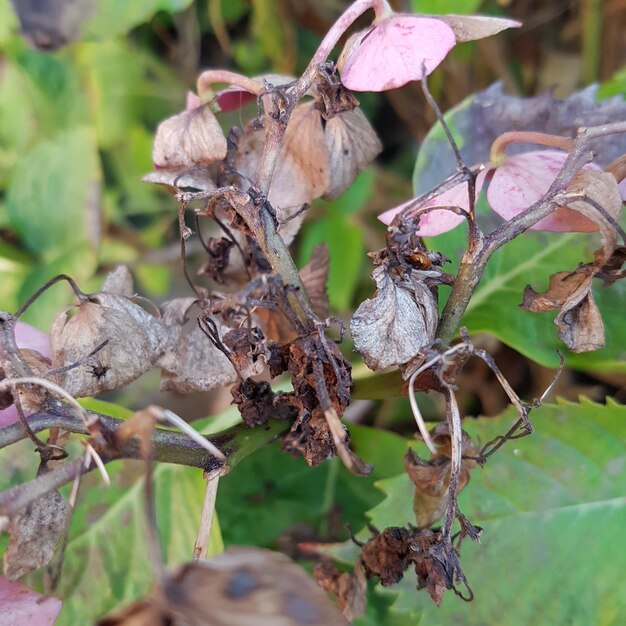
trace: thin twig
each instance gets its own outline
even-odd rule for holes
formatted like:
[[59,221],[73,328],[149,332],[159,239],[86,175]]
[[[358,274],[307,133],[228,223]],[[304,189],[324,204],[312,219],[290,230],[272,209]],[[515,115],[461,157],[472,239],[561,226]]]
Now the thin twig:
[[207,483],[198,531],[194,547],[192,560],[195,561],[206,558],[210,542],[212,528],[215,515],[215,506],[218,488],[219,484],[220,472],[215,472],[205,476]]

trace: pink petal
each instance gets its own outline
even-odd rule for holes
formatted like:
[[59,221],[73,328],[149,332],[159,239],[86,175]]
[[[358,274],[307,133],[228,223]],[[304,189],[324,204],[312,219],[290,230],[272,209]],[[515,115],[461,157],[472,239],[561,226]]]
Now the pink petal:
[[62,608],[62,601],[53,597],[46,597],[39,594],[19,583],[9,581],[4,577],[0,575],[0,623],[4,626],[53,626]]
[[[41,331],[27,324],[21,322],[17,322],[15,330],[17,344],[19,348],[29,348],[37,351],[47,357],[52,357],[52,351],[49,336]],[[7,407],[7,409],[0,411],[0,427],[8,425],[17,421],[18,417],[17,412],[14,406]]]
[[217,92],[215,96],[215,100],[219,106],[221,112],[227,112],[239,109],[250,102],[256,100],[256,96],[240,87],[236,86],[230,86]]
[[[420,217],[418,232],[420,236],[435,236],[446,232],[454,228],[464,221],[464,217],[447,210],[437,210],[425,214]],[[469,200],[467,182],[462,182],[448,190],[426,202],[422,207],[449,206],[457,206],[467,211],[469,207]],[[379,215],[378,219],[389,226],[395,216],[414,201],[413,199]],[[479,195],[484,183],[488,170],[483,170],[478,175],[476,181],[476,197]]]
[[456,41],[452,28],[440,20],[410,15],[396,15],[381,22],[372,29],[345,60],[341,73],[341,80],[346,87],[355,91],[382,91],[398,87],[414,80],[420,80],[423,76],[422,64],[428,76],[454,46]]
[[626,202],[626,178],[619,183],[620,196],[621,195],[623,201]]
[[[493,210],[505,219],[510,220],[543,197],[560,171],[567,157],[565,152],[553,150],[529,152],[508,157],[503,164],[496,168],[487,192],[488,201]],[[553,232],[592,232],[598,230],[598,225],[574,210],[562,206],[552,214],[538,222],[532,229]]]
[[194,92],[188,91],[186,95],[186,105],[185,109],[188,111],[198,107],[202,105],[202,101]]

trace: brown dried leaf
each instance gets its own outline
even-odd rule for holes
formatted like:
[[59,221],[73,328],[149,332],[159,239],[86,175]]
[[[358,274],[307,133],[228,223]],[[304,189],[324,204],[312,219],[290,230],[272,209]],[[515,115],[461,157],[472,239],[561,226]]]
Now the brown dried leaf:
[[[431,456],[430,461],[423,461],[412,449],[408,450],[404,458],[406,471],[415,486],[413,505],[417,528],[428,528],[443,516],[449,501],[450,467],[451,443],[447,424],[440,424],[431,431],[431,435],[437,447],[438,453]],[[469,480],[471,470],[477,465],[475,461],[467,459],[462,459],[458,485],[458,493],[464,488]],[[467,434],[462,432],[462,455],[468,457],[477,456],[478,452]]]
[[365,572],[359,556],[352,572],[341,571],[329,560],[324,559],[316,563],[312,574],[316,580],[326,591],[335,595],[338,599],[339,607],[346,619],[350,621],[365,614],[367,585]]
[[416,355],[423,346],[431,341],[434,336],[438,317],[437,304],[433,295],[426,285],[418,279],[418,272],[413,272],[413,277],[393,279],[385,267],[381,265],[375,268],[371,275],[378,288],[373,299],[368,299],[360,305],[351,320],[350,327],[356,350],[361,353],[365,362],[370,369],[377,370],[393,365],[400,365],[407,362]]
[[109,617],[99,621],[99,626],[146,626],[150,624],[168,623],[174,626],[242,626],[246,625],[265,626],[345,626],[347,622],[320,588],[298,565],[282,554],[258,548],[230,548],[223,553],[209,560],[185,565],[165,583],[165,588],[155,590],[151,598],[134,605],[118,617]]
[[492,36],[510,28],[519,28],[522,24],[517,21],[509,19],[488,16],[452,15],[433,15],[432,17],[448,24],[452,29],[458,43],[480,39]]
[[[602,271],[603,266],[610,260],[616,248],[617,232],[614,225],[593,206],[582,200],[576,200],[568,203],[568,207],[581,213],[598,223],[602,240],[602,247],[596,251],[594,262],[581,266],[572,272],[560,272],[553,274],[550,278],[548,290],[543,294],[536,292],[529,286],[525,288],[521,308],[533,312],[539,312],[560,309],[555,321],[559,329],[559,337],[569,349],[575,352],[586,352],[602,348],[605,344],[604,328],[601,315],[594,301],[591,290],[593,277]],[[621,209],[622,200],[616,180],[612,174],[586,169],[580,171],[574,178],[566,191],[570,194],[584,194],[604,209],[617,222]]]
[[330,259],[328,245],[325,243],[315,245],[312,252],[308,263],[299,271],[302,282],[307,290],[309,296],[314,309],[320,318],[325,319],[329,314],[329,302],[326,289],[327,285]]
[[323,198],[328,200],[336,198],[350,186],[357,176],[382,150],[382,145],[374,130],[360,108],[356,108],[351,111],[346,111],[338,114],[327,121],[325,129],[326,144],[330,161],[330,180]]
[[207,105],[203,105],[171,117],[160,123],[157,130],[153,146],[152,157],[155,167],[160,168],[174,169],[179,168],[188,169],[225,159],[227,151],[227,144],[226,139],[217,120]]
[[57,543],[63,533],[68,505],[65,500],[58,491],[52,491],[40,497],[11,519],[9,528],[10,540],[4,556],[4,572],[6,577],[11,580],[15,580],[29,572],[47,565],[53,558]]
[[[271,183],[268,200],[276,212],[282,238],[287,244],[293,240],[304,218],[303,213],[290,220],[301,208],[305,204],[323,195],[328,186],[330,178],[330,163],[320,113],[316,110],[313,101],[295,107],[288,125]],[[265,135],[264,130],[255,130],[249,127],[239,142],[235,163],[236,169],[251,181],[255,180],[259,166]]]

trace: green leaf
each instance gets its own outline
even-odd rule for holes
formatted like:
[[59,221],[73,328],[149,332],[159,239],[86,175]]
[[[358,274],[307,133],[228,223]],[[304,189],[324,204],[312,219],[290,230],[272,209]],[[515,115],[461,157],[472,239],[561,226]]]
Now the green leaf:
[[[403,612],[422,607],[422,623],[440,626],[452,624],[514,626],[531,623],[580,625],[597,624],[621,624],[621,616],[626,615],[626,582],[622,574],[626,566],[626,542],[623,531],[626,520],[626,499],[623,494],[626,481],[626,407],[610,401],[604,406],[582,399],[579,404],[562,401],[542,407],[530,415],[537,432],[530,437],[507,444],[491,458],[483,469],[474,471],[469,484],[460,496],[460,509],[473,523],[484,527],[481,543],[464,542],[461,555],[461,563],[477,597],[467,605],[450,593],[445,596],[441,607],[437,608],[424,593],[415,591],[414,575],[408,571],[401,585],[382,592],[397,596],[392,609]],[[404,524],[410,515],[412,485],[405,474],[380,483],[388,497],[369,513],[375,526]],[[466,421],[463,426],[474,438],[484,442],[505,431],[515,418],[513,411],[507,411],[500,418]]]
[[141,24],[149,21],[152,16],[159,11],[164,11],[170,13],[180,12],[189,7],[193,0],[143,0],[139,1],[117,0],[110,0],[96,3],[96,12],[85,27],[85,36],[100,39],[109,39],[124,33]]
[[374,481],[401,471],[403,466],[402,458],[407,446],[407,440],[394,434],[366,427],[350,425],[354,451],[367,462],[375,465],[372,475],[366,478],[353,476],[335,459],[314,468],[309,468],[302,459],[294,459],[282,452],[278,444],[267,446],[245,460],[220,481],[217,505],[226,544],[251,544],[271,547],[283,533],[293,532],[303,540],[339,532],[345,538],[342,527],[333,529],[328,526],[333,519],[340,518],[342,524],[347,521],[357,528],[365,523],[363,512],[381,499],[380,492],[374,488]]
[[[148,556],[146,521],[143,502],[143,479],[129,483],[129,477],[137,478],[144,470],[143,462],[126,462],[122,465],[108,467],[113,486],[106,488],[99,475],[91,475],[85,479],[74,515],[59,588],[55,594],[65,599],[57,626],[92,623],[94,619],[117,607],[128,603],[145,594],[154,580]],[[158,529],[165,560],[168,565],[175,565],[190,560],[196,535],[206,485],[201,470],[162,464],[154,468],[154,491]]]
[[13,227],[29,250],[48,260],[62,252],[69,252],[81,244],[95,237],[99,218],[98,201],[100,172],[95,140],[91,131],[86,128],[78,128],[59,134],[55,140],[40,142],[22,159],[15,169],[9,185],[6,207]]

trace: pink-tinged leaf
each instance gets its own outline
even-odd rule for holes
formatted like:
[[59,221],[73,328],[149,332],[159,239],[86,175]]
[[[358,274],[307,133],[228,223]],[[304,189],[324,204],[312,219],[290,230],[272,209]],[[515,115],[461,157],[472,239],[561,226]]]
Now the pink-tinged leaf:
[[355,91],[382,91],[399,87],[411,81],[418,80],[432,72],[454,46],[456,41],[453,29],[441,20],[410,15],[396,15],[379,23],[369,32],[344,56],[341,80],[346,87]]
[[[446,232],[456,227],[466,219],[462,216],[448,210],[435,210],[419,216],[419,227],[418,232],[420,236],[435,236]],[[423,204],[421,208],[441,206],[453,206],[469,211],[469,196],[467,182],[462,182]],[[405,208],[414,203],[413,199],[379,215],[378,219],[388,225],[392,222],[393,218]],[[476,197],[478,197],[485,181],[487,170],[482,170],[476,178]]]
[[0,623],[4,626],[53,626],[61,610],[62,604],[61,600],[53,597],[46,597],[39,594],[19,583],[8,581],[4,576],[0,576]]
[[[52,352],[49,336],[37,329],[27,324],[21,322],[17,322],[15,329],[16,342],[19,348],[25,348],[37,351],[45,357],[52,357]],[[17,421],[18,417],[15,407],[13,405],[0,412],[0,427],[8,425]]]
[[453,29],[457,43],[460,43],[485,38],[495,35],[504,30],[511,28],[519,28],[523,25],[516,20],[487,16],[453,15],[442,15],[437,17],[446,23]]
[[[487,192],[488,201],[493,210],[505,219],[509,220],[524,211],[544,196],[560,171],[567,157],[565,152],[553,150],[529,152],[508,157],[503,164],[496,168]],[[598,225],[580,213],[566,207],[560,207],[556,211],[533,226],[531,229],[554,232],[592,232],[598,230]]]

